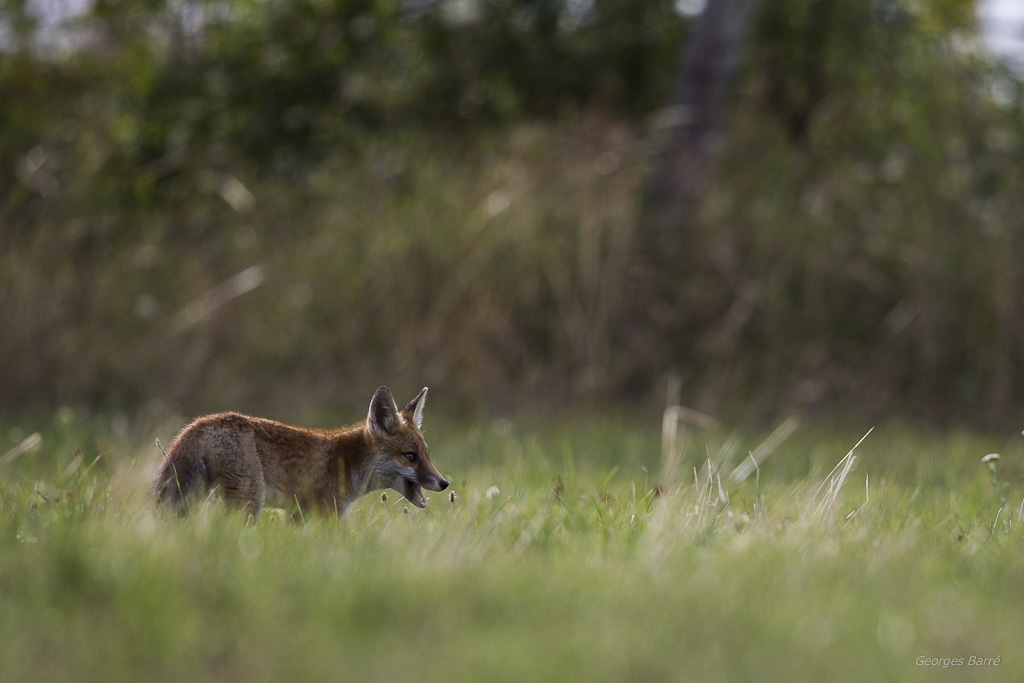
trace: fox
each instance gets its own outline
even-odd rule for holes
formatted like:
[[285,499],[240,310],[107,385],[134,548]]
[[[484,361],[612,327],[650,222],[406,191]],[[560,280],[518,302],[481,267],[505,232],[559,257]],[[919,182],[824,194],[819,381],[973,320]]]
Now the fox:
[[202,416],[182,428],[165,453],[149,494],[161,505],[185,515],[189,499],[218,488],[227,506],[241,510],[255,522],[259,520],[268,491],[275,490],[298,502],[300,509],[309,508],[340,517],[357,498],[371,491],[392,488],[419,509],[428,505],[423,489],[440,492],[450,485],[432,463],[427,443],[421,431],[427,386],[400,411],[389,389],[383,385],[372,396],[366,420],[333,430],[288,425],[277,421],[230,412]]

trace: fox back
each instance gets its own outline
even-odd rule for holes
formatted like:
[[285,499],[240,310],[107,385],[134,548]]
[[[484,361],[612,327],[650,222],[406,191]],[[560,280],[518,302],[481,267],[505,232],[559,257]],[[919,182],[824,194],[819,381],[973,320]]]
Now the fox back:
[[182,429],[167,451],[155,478],[151,493],[160,503],[184,513],[190,500],[213,489],[219,491],[228,505],[239,508],[258,520],[268,490],[277,490],[303,506],[340,515],[358,497],[374,489],[393,488],[418,508],[428,505],[422,489],[443,491],[449,483],[434,467],[421,429],[426,387],[400,411],[387,387],[381,387],[374,393],[366,420],[333,431],[289,425],[266,419],[234,413],[220,413],[201,417]]

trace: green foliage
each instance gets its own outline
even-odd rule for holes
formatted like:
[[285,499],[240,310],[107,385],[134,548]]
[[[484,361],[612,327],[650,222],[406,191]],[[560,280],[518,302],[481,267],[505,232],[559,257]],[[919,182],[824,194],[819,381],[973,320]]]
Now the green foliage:
[[1021,399],[1016,380],[1024,369],[1023,330],[1011,312],[1020,305],[1020,269],[1013,265],[1024,253],[1020,228],[1023,149],[1021,82],[985,59],[969,43],[973,6],[969,1],[929,4],[865,3],[823,1],[767,4],[753,40],[742,96],[738,97],[713,184],[699,217],[692,222],[691,259],[679,285],[680,328],[698,331],[683,342],[692,361],[683,367],[691,383],[704,384],[707,374],[723,379],[717,395],[779,395],[813,407],[841,397],[864,409],[896,410],[935,415],[1011,415]]
[[[193,412],[231,403],[293,412],[362,402],[383,380],[396,387],[447,384],[445,398],[501,405],[511,388],[562,393],[570,386],[601,386],[615,361],[609,335],[633,224],[630,208],[640,181],[640,160],[627,156],[633,137],[624,127],[603,125],[592,134],[563,134],[542,128],[521,130],[510,140],[478,140],[478,149],[463,153],[450,137],[427,140],[416,134],[371,138],[295,182],[206,168],[182,181],[196,184],[193,194],[168,202],[165,214],[139,214],[129,230],[114,224],[108,209],[81,214],[62,197],[57,212],[44,214],[22,246],[1,254],[5,296],[0,305],[8,330],[0,339],[8,400],[122,405],[152,398],[186,403]],[[239,288],[233,277],[255,268],[255,289]]]
[[[144,495],[159,454],[150,441],[154,433],[170,438],[178,424],[95,417],[86,421],[68,411],[41,429],[38,447],[12,459],[5,456],[25,435],[9,423],[0,428],[0,672],[4,680],[128,680],[401,678],[413,669],[423,680],[494,679],[678,680],[680,673],[702,680],[934,680],[937,668],[917,665],[918,657],[1000,657],[999,667],[954,668],[955,678],[1015,679],[1024,672],[1018,649],[1024,615],[1015,595],[1023,567],[1019,510],[1023,451],[1018,440],[1000,444],[1009,504],[1001,504],[980,457],[993,447],[992,439],[968,434],[931,435],[881,424],[856,451],[860,462],[838,494],[831,519],[812,514],[818,486],[859,435],[821,430],[799,433],[762,464],[758,496],[751,481],[707,495],[701,464],[707,454],[750,451],[761,437],[719,431],[690,433],[683,457],[702,479],[653,494],[646,472],[657,463],[657,432],[631,422],[610,421],[431,423],[434,458],[453,482],[456,498],[434,493],[427,509],[404,512],[405,501],[366,496],[340,522],[316,518],[297,525],[268,513],[254,529],[213,503],[182,519],[157,515]],[[75,446],[105,464],[72,470]]]
[[[280,414],[359,402],[380,382],[413,387],[443,383],[446,398],[470,405],[643,396],[673,367],[685,378],[684,402],[714,411],[743,402],[753,412],[843,403],[867,410],[1007,421],[1024,401],[1024,328],[1019,325],[1022,186],[1021,82],[970,51],[972,2],[872,3],[849,0],[762,3],[708,196],[683,227],[687,252],[653,272],[640,247],[649,242],[639,206],[660,132],[642,119],[664,101],[687,22],[670,2],[351,2],[320,0],[175,4],[103,0],[72,27],[82,47],[73,51],[47,40],[23,2],[0,4],[11,44],[0,60],[0,371],[2,408],[80,404],[127,406],[154,399],[197,410],[241,406]],[[668,301],[647,296],[649,289],[668,289]]]
[[[431,2],[418,6],[391,1],[311,0],[180,5],[102,0],[74,27],[101,46],[80,48],[71,59],[39,59],[45,40],[26,27],[21,47],[5,65],[3,88],[21,96],[4,106],[31,118],[29,128],[4,130],[8,144],[30,144],[69,115],[79,120],[91,111],[103,116],[108,138],[101,152],[130,167],[108,167],[110,173],[142,172],[159,185],[199,164],[255,163],[266,169],[287,172],[322,158],[323,153],[352,142],[366,129],[412,121],[440,122],[443,126],[558,112],[565,108],[596,104],[618,113],[642,114],[665,99],[672,60],[685,25],[670,1],[648,0],[642,3],[603,0],[588,6],[567,2]],[[36,69],[64,79],[77,73],[77,86],[66,90],[67,83],[41,83]],[[30,19],[24,8],[14,5],[5,13],[10,23]],[[52,111],[51,93],[66,99],[75,111]]]
[[[639,3],[626,0],[596,0],[590,3],[553,0],[462,2],[466,15],[458,21],[437,10],[424,19],[423,34],[427,66],[423,99],[427,112],[436,112],[448,120],[492,115],[506,120],[517,115],[558,114],[566,107],[593,106],[631,115],[644,114],[664,103],[684,25],[672,2],[655,0]],[[447,4],[456,9],[460,2]]]

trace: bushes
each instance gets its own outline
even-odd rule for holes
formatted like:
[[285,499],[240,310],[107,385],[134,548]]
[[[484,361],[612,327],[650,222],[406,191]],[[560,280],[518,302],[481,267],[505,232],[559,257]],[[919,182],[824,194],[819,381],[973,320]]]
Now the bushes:
[[[295,409],[358,399],[370,384],[443,384],[447,396],[504,405],[519,393],[562,391],[607,372],[608,328],[633,226],[631,206],[642,174],[625,128],[611,141],[539,128],[521,129],[511,141],[479,139],[476,151],[462,153],[452,139],[400,134],[370,140],[292,181],[209,173],[188,201],[134,223],[131,238],[104,234],[102,215],[79,218],[76,231],[54,221],[38,225],[29,243],[4,254],[2,316],[8,325],[1,344],[6,399],[129,403],[155,396],[194,406],[212,407],[249,402]],[[256,265],[259,275],[240,285],[232,277]],[[606,153],[622,159],[611,167]]]
[[[1020,306],[1021,283],[1012,262],[1024,255],[1021,228],[1024,139],[1020,136],[1021,82],[963,47],[970,3],[940,3],[917,15],[895,13],[877,19],[868,3],[810,3],[802,14],[766,6],[747,75],[745,96],[737,101],[730,133],[722,144],[721,165],[695,229],[691,275],[683,280],[702,297],[689,296],[694,315],[680,337],[699,340],[688,347],[694,362],[684,365],[696,384],[712,385],[715,396],[781,396],[809,407],[843,399],[863,411],[998,418],[1012,415],[1024,394],[1017,388],[1024,365],[1024,331],[1010,310]],[[800,42],[802,23],[815,13],[816,40]],[[868,26],[870,31],[850,31],[849,26]]]
[[[658,135],[642,117],[665,99],[677,44],[687,24],[670,3],[558,3],[236,2],[180,7],[105,1],[80,23],[88,46],[69,57],[32,38],[31,22],[9,20],[17,39],[0,64],[0,179],[0,321],[0,400],[6,405],[69,402],[125,405],[156,396],[188,407],[303,410],[363,397],[369,385],[441,383],[450,398],[501,405],[547,398],[642,396],[673,367],[684,376],[688,402],[710,409],[730,404],[815,407],[850,400],[860,409],[1008,415],[1022,402],[1019,258],[1021,85],[959,47],[968,4],[954,0],[911,14],[846,0],[764,6],[706,198],[680,227],[687,253],[650,261],[640,200]],[[3,17],[24,17],[10,4]]]
[[[83,42],[69,56],[36,31],[24,6],[4,7],[19,40],[0,63],[3,97],[0,157],[0,202],[3,242],[2,362],[4,403],[79,401],[124,404],[155,395],[194,405],[250,400],[279,404],[335,398],[351,382],[443,381],[460,386],[449,394],[470,396],[487,386],[498,403],[511,387],[539,387],[549,368],[564,367],[554,385],[594,372],[608,341],[580,342],[596,326],[608,326],[608,305],[593,302],[609,285],[597,283],[605,247],[586,259],[584,276],[562,265],[579,240],[610,245],[622,262],[642,159],[592,135],[525,127],[513,121],[593,106],[620,113],[641,111],[663,98],[668,64],[684,25],[670,3],[481,3],[473,17],[453,15],[456,4],[317,0],[175,5],[104,0],[67,30]],[[598,174],[593,159],[608,150],[624,159]],[[244,296],[232,289],[233,275],[257,273]],[[498,142],[503,130],[516,130],[519,142]]]

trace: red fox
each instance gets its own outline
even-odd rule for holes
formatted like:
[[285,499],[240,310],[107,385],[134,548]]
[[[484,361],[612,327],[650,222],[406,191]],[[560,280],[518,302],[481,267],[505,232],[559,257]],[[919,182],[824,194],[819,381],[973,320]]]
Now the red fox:
[[286,425],[275,421],[233,413],[219,413],[201,417],[182,429],[170,446],[156,476],[150,495],[162,503],[183,512],[188,498],[218,486],[227,504],[242,509],[258,521],[269,487],[297,501],[299,505],[341,515],[356,498],[372,490],[392,487],[418,508],[428,506],[422,490],[443,491],[450,484],[432,464],[425,439],[420,431],[427,388],[423,388],[400,412],[388,387],[380,387],[373,395],[366,420],[333,431]]

